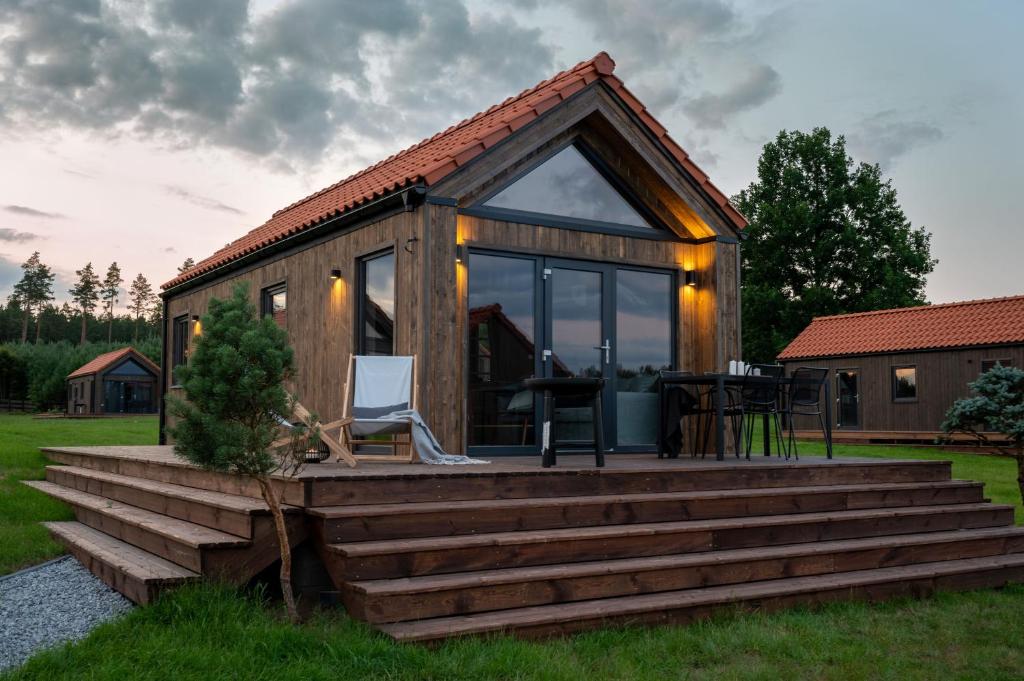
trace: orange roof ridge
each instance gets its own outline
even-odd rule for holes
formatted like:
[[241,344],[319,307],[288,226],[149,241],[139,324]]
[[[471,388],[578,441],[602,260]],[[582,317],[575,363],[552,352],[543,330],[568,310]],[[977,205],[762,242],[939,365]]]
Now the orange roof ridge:
[[603,50],[594,56],[446,129],[273,213],[270,219],[162,285],[162,289],[169,289],[363,204],[414,184],[433,185],[507,137],[597,80],[602,80],[628,106],[674,158],[704,189],[713,202],[719,206],[737,229],[743,229],[747,222],[666,131],[614,74],[615,61]]
[[962,306],[967,306],[1011,300],[1024,299],[1024,293],[1015,295],[955,301],[943,303],[926,304],[899,308],[889,308],[885,309],[814,317],[813,321],[889,314],[897,314],[917,311]]
[[160,369],[147,357],[138,352],[131,345],[123,348],[100,354],[68,375],[67,379],[93,374],[98,372],[126,356],[130,354],[134,354],[145,361],[146,365],[158,374]]

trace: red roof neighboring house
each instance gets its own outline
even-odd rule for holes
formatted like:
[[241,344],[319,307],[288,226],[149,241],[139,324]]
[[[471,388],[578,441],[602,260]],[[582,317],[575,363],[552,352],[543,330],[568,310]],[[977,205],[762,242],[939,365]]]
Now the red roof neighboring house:
[[593,82],[601,80],[632,110],[643,124],[721,209],[737,229],[743,229],[748,223],[708,177],[613,73],[615,63],[604,51],[557,75],[372,166],[274,213],[270,220],[162,285],[163,289],[171,288],[331,218],[341,215],[367,202],[412,185],[420,184],[429,186],[438,182],[485,151]]
[[782,360],[870,354],[999,344],[1024,343],[1024,295],[1015,296],[815,318],[777,357]]
[[68,375],[68,379],[97,373],[131,355],[135,360],[158,375],[160,371],[158,366],[146,357],[131,347],[126,347],[121,349],[102,354],[80,367]]

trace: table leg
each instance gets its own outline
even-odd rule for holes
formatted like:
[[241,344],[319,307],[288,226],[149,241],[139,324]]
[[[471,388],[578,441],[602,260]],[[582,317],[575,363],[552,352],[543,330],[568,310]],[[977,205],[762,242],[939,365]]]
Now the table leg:
[[715,384],[716,395],[716,460],[720,461],[724,461],[725,447],[725,384],[723,376],[720,374],[716,376],[716,386]]
[[546,390],[543,396],[543,418],[541,434],[542,434],[542,467],[547,468],[551,467],[555,462],[555,458],[553,436],[553,399],[551,391]]
[[596,463],[597,468],[605,466],[603,431],[602,395],[599,391],[593,400],[594,439]]
[[771,453],[770,421],[769,414],[765,413],[762,416],[763,441],[764,455],[770,457]]
[[658,419],[657,444],[657,452],[659,460],[664,458],[665,452],[665,410],[666,412],[665,400],[666,390],[663,382],[659,380],[658,385],[658,398],[659,402]]
[[833,423],[832,406],[830,384],[830,380],[826,377],[824,385],[825,415],[825,422],[826,434],[825,432],[826,444],[827,458],[831,459],[833,455],[832,446],[832,429]]

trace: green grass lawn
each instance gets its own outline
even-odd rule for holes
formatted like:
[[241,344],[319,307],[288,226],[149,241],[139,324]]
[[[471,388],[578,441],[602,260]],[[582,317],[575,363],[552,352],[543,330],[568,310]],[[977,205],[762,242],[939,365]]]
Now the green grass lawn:
[[43,479],[46,462],[38,447],[54,445],[94,445],[111,444],[126,445],[153,444],[157,443],[158,421],[156,415],[111,419],[36,419],[26,415],[0,414],[0,575],[59,555],[63,552],[39,523],[46,520],[66,520],[73,517],[65,505],[18,482],[27,479]]
[[[1020,679],[1024,672],[1024,587],[941,595],[924,601],[903,600],[881,605],[836,604],[817,610],[798,610],[772,614],[727,614],[691,626],[648,629],[613,629],[535,644],[506,637],[450,642],[435,649],[395,644],[338,611],[320,614],[299,628],[284,623],[280,607],[227,588],[206,584],[169,593],[154,604],[101,627],[82,642],[42,653],[3,679],[271,679],[275,681],[330,679],[667,679]],[[16,483],[16,479],[42,478],[44,461],[35,448],[44,444],[147,444],[156,440],[155,418],[96,421],[34,421],[25,417],[0,417],[0,491],[0,571],[43,560],[59,552],[36,524],[39,520],[69,518],[62,506]],[[954,477],[985,481],[987,494],[999,502],[1016,504],[1019,523],[1022,515],[1012,460],[901,447],[837,446],[836,456],[952,459]],[[823,454],[823,444],[801,443],[801,455]]]

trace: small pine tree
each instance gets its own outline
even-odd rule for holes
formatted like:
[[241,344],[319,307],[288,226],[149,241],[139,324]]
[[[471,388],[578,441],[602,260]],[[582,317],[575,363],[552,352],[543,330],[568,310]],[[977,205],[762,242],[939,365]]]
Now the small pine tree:
[[109,267],[105,278],[102,284],[101,293],[106,311],[108,323],[108,343],[112,342],[114,313],[114,305],[118,302],[118,298],[120,291],[120,287],[123,282],[120,269],[115,260]]
[[[997,364],[969,385],[974,395],[956,401],[948,411],[940,428],[946,433],[962,432],[971,435],[979,441],[1016,460],[1018,485],[1021,496],[1024,501],[1024,370],[1014,367],[1007,367]],[[992,434],[999,434],[998,441],[993,438]],[[1006,446],[999,443],[1005,440]]]
[[69,291],[73,301],[81,309],[81,329],[79,345],[83,345],[87,342],[88,318],[96,308],[99,300],[101,283],[90,262],[83,269],[75,271],[79,281]]
[[292,415],[295,402],[283,386],[294,372],[294,357],[285,332],[269,318],[260,318],[249,299],[246,284],[235,285],[230,299],[210,299],[208,312],[202,319],[202,335],[197,338],[187,366],[174,367],[187,399],[170,396],[167,404],[177,423],[168,429],[175,440],[175,450],[187,460],[205,469],[247,475],[255,480],[274,517],[281,557],[280,582],[289,617],[296,622],[298,618],[291,582],[291,549],[280,498],[272,483],[272,474],[293,475],[301,464],[301,451],[311,438],[316,439],[319,435],[300,428],[293,429],[289,444],[273,450],[281,425],[279,415]]
[[143,315],[149,308],[152,303],[153,295],[152,287],[141,272],[132,282],[129,294],[130,308],[134,315],[134,323],[133,340],[137,342],[138,338],[139,324]]
[[193,258],[190,257],[185,259],[181,265],[177,269],[180,274],[194,267],[195,263]]

